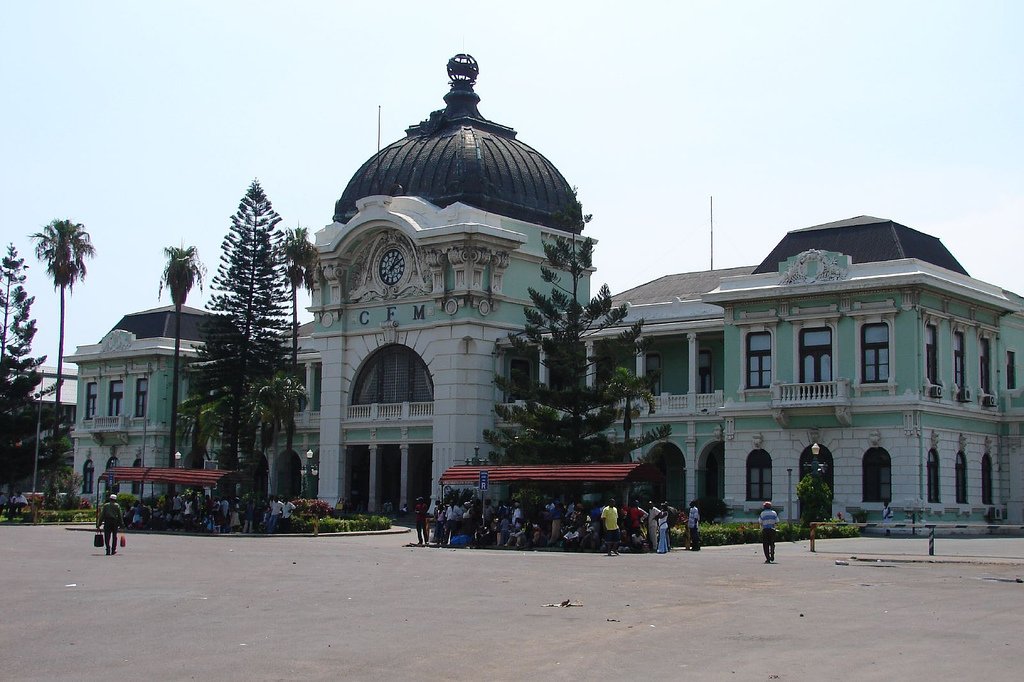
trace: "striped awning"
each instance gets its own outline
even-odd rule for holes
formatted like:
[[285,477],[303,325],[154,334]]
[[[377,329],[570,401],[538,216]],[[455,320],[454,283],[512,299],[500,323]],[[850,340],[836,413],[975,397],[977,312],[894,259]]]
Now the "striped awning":
[[113,473],[115,483],[128,482],[138,482],[161,483],[201,487],[214,487],[225,477],[236,472],[229,470],[209,469],[173,468],[149,467],[133,467],[119,466],[108,469],[101,475],[103,479],[107,479]]
[[475,484],[479,479],[480,471],[487,471],[489,483],[532,482],[594,482],[617,483],[644,482],[663,482],[664,476],[658,467],[648,463],[624,463],[617,464],[539,465],[506,465],[502,466],[484,465],[459,465],[451,467],[444,472],[440,480],[441,484]]

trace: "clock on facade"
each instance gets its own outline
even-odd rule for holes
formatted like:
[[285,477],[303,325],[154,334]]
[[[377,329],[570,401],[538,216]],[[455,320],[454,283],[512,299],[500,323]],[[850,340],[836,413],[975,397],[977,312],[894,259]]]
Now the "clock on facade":
[[383,283],[390,286],[399,282],[404,274],[405,264],[405,260],[403,254],[397,249],[392,248],[385,252],[381,258],[378,269],[378,273]]

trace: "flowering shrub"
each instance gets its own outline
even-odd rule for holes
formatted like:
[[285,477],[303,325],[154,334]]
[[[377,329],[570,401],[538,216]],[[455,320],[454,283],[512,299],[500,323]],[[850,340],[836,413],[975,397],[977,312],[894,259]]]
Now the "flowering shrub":
[[331,516],[332,508],[327,502],[319,499],[313,499],[299,498],[291,501],[296,507],[292,515],[302,518],[322,518]]

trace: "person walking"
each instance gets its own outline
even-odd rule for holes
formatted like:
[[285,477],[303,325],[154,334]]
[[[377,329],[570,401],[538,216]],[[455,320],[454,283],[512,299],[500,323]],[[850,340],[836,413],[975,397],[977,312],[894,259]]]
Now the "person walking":
[[100,508],[97,518],[96,525],[98,531],[102,526],[106,555],[116,555],[118,538],[118,531],[121,525],[123,517],[123,513],[119,505],[116,500],[116,495],[111,494],[108,501]]
[[615,499],[611,499],[608,505],[602,509],[601,516],[602,522],[602,526],[604,530],[608,556],[619,556],[617,549],[620,541],[620,533],[618,523],[618,510]]
[[761,528],[762,542],[765,559],[765,563],[775,563],[776,526],[779,522],[779,517],[777,512],[773,509],[770,501],[763,502],[763,510],[759,516],[759,521]]
[[699,528],[700,514],[696,500],[692,500],[690,504],[687,523],[690,537],[690,551],[700,551],[700,545]]

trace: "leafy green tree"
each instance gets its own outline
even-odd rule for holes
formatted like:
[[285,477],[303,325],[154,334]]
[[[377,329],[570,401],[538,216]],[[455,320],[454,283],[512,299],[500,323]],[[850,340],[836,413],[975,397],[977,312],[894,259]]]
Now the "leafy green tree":
[[622,403],[621,415],[623,420],[623,433],[626,440],[630,439],[633,418],[639,415],[639,411],[634,408],[634,403],[646,404],[649,413],[653,413],[655,409],[655,397],[651,389],[651,380],[647,377],[639,377],[624,367],[615,367],[606,387],[608,396],[617,403]]
[[304,384],[293,375],[279,370],[272,376],[262,380],[251,387],[247,402],[247,413],[250,418],[250,424],[258,438],[260,446],[265,454],[269,447],[274,455],[268,459],[272,465],[275,457],[279,454],[279,436],[282,431],[294,431],[294,415],[303,408],[307,399]]
[[831,516],[833,493],[831,489],[821,476],[814,473],[809,473],[803,477],[797,485],[796,491],[800,504],[800,511],[801,521],[805,524],[817,521],[827,521]]
[[73,293],[74,284],[85,279],[87,272],[85,260],[94,257],[96,252],[89,235],[81,223],[75,223],[68,219],[52,221],[39,232],[29,236],[35,243],[35,254],[38,260],[44,263],[56,290],[60,292],[59,334],[57,366],[55,413],[52,428],[55,439],[60,440],[60,395],[63,382],[63,364],[65,329],[65,305],[66,293]]
[[38,370],[46,356],[31,357],[31,345],[37,330],[35,320],[30,317],[30,310],[35,298],[29,296],[23,285],[26,279],[24,259],[20,258],[14,246],[10,243],[0,265],[0,312],[3,316],[0,331],[0,482],[10,483],[25,477],[32,471],[35,449],[35,431],[40,418],[35,401],[43,399],[37,391],[43,377]]
[[206,274],[205,266],[199,259],[196,247],[192,246],[165,247],[164,252],[167,262],[161,277],[158,297],[166,286],[169,290],[175,310],[175,335],[172,377],[171,419],[170,426],[170,441],[168,455],[169,466],[174,466],[174,455],[177,450],[177,426],[180,378],[179,374],[181,331],[181,311],[191,290],[197,283],[202,291],[203,279]]
[[313,288],[318,256],[315,246],[310,242],[307,228],[300,227],[286,229],[282,247],[282,254],[285,265],[286,274],[291,291],[292,315],[292,323],[291,336],[292,343],[291,358],[293,368],[297,368],[297,355],[299,330],[297,298],[299,289],[303,288],[310,292]]
[[205,345],[199,357],[204,366],[193,385],[198,393],[216,398],[229,395],[231,408],[221,443],[220,461],[227,469],[236,467],[244,445],[247,449],[251,443],[243,442],[241,430],[243,402],[250,386],[261,379],[271,376],[285,358],[286,318],[286,280],[280,247],[281,235],[277,228],[280,218],[258,182],[254,180],[241,201],[223,243],[220,267],[212,281],[213,293],[209,307],[213,313],[204,326]]
[[[602,286],[596,296],[586,299],[584,288],[592,266],[594,242],[577,236],[592,217],[584,214],[575,194],[568,198],[567,208],[557,216],[560,228],[573,235],[543,244],[547,263],[541,267],[542,280],[552,286],[549,295],[529,288],[532,306],[525,309],[526,324],[522,333],[508,336],[514,353],[527,356],[539,348],[550,378],[546,385],[522,375],[495,378],[496,385],[508,394],[523,397],[523,404],[495,405],[495,411],[507,425],[483,432],[485,441],[493,448],[491,455],[500,463],[582,463],[622,461],[633,450],[668,435],[668,426],[613,444],[606,434],[618,418],[617,398],[609,392],[610,369],[622,358],[631,357],[645,348],[640,339],[643,320],[626,326],[627,306],[614,306],[607,284]],[[588,353],[588,341],[595,340],[593,356]],[[615,334],[601,333],[618,330]]]

